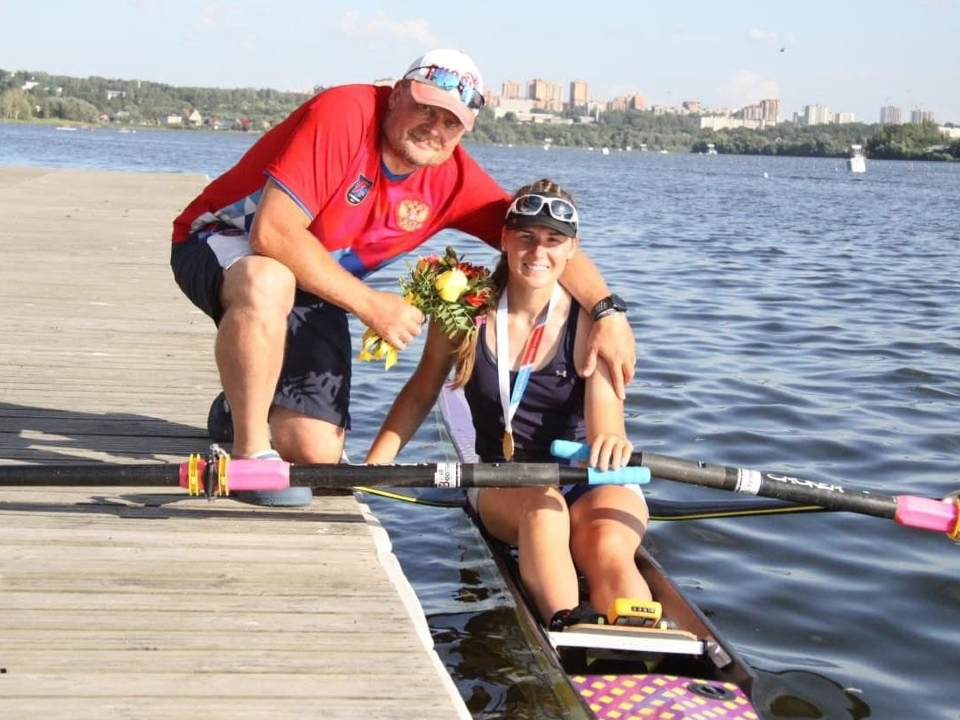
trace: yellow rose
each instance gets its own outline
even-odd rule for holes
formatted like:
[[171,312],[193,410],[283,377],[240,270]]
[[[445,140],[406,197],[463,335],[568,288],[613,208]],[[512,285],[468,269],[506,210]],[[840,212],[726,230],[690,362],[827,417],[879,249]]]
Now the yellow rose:
[[465,274],[459,268],[455,268],[441,273],[437,278],[435,282],[435,289],[439,292],[441,299],[448,303],[454,302],[464,293],[468,286],[468,280]]

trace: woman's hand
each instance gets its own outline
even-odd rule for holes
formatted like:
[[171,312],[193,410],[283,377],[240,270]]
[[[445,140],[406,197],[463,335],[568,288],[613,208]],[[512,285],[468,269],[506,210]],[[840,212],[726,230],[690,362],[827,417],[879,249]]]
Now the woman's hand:
[[629,464],[630,458],[633,452],[633,445],[631,441],[623,436],[611,434],[601,435],[594,437],[590,445],[589,465],[603,471],[610,469],[616,470]]

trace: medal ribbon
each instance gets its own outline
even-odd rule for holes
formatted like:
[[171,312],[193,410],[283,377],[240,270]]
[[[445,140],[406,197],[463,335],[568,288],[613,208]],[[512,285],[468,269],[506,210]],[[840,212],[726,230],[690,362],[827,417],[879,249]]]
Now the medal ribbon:
[[520,362],[520,366],[512,392],[510,390],[510,366],[507,289],[505,287],[499,299],[496,323],[497,355],[498,380],[505,430],[503,442],[504,458],[509,461],[513,454],[513,445],[512,422],[533,370],[539,345],[551,310],[560,296],[560,285],[556,284],[548,304],[541,312],[528,339]]

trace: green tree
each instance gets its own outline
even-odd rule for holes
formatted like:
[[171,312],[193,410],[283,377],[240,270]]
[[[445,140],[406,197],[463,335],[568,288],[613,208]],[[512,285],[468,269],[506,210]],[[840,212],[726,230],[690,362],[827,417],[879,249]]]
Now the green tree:
[[927,159],[931,157],[930,148],[943,145],[945,141],[936,124],[929,122],[923,123],[909,123],[901,125],[882,125],[868,141],[865,148],[869,157],[899,159]]
[[30,97],[26,93],[19,89],[8,89],[0,93],[0,117],[17,121],[20,120],[27,120],[33,116],[33,104]]
[[97,107],[85,100],[74,97],[49,97],[42,100],[41,116],[69,121],[86,122],[95,122],[101,112]]

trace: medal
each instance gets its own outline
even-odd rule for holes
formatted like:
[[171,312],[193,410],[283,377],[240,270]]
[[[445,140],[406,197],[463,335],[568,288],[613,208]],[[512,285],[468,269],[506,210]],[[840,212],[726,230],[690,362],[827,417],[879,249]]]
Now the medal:
[[503,455],[506,461],[511,461],[515,451],[515,447],[512,429],[512,422],[535,365],[538,348],[551,310],[556,303],[562,292],[559,284],[555,284],[550,300],[538,317],[520,359],[520,367],[511,393],[510,372],[511,361],[508,346],[509,337],[508,320],[508,300],[506,287],[502,292],[499,300],[495,324],[497,343],[497,363],[499,391],[505,430],[502,442]]
[[514,444],[512,432],[509,431],[504,433],[502,444],[503,455],[506,461],[511,461],[514,453]]

